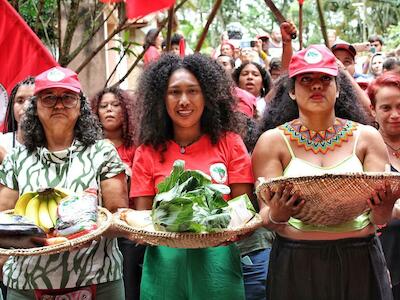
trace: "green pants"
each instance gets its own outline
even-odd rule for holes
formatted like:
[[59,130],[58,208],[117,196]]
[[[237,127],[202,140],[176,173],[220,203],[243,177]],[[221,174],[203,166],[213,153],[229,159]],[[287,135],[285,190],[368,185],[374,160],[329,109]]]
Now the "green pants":
[[235,244],[224,247],[219,247],[200,249],[179,249],[164,247],[147,247],[144,260],[141,287],[141,300],[201,300],[205,299],[210,300],[244,300],[244,287],[240,259],[240,254]]
[[[122,279],[116,281],[98,284],[96,287],[96,300],[124,300],[125,298],[123,281]],[[34,292],[33,290],[17,290],[8,288],[7,293],[7,300],[31,300],[35,299]]]

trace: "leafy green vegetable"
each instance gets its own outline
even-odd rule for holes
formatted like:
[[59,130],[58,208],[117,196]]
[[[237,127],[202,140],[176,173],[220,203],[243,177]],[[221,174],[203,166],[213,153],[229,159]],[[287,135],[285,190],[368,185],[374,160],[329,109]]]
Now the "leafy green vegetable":
[[229,194],[230,190],[228,186],[217,184],[212,184],[209,176],[200,171],[192,170],[184,170],[184,161],[178,160],[174,162],[171,174],[157,186],[159,193],[155,196],[153,204],[152,215],[153,223],[156,229],[174,232],[211,232],[227,228],[231,218],[229,214],[228,205],[223,198],[223,194]]

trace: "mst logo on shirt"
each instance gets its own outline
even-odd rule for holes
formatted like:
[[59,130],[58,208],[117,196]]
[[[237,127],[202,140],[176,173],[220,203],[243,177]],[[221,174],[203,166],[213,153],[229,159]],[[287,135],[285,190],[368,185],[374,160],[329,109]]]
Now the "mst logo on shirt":
[[228,178],[226,166],[222,163],[215,163],[210,166],[210,174],[212,178],[216,183],[220,184],[224,184],[226,183]]

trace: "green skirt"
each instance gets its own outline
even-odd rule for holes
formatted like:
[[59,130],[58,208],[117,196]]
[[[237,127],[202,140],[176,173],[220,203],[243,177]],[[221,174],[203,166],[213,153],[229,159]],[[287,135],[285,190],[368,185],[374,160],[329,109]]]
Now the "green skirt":
[[228,246],[199,249],[178,249],[161,246],[157,247],[147,247],[144,259],[141,287],[141,300],[184,300],[216,299],[221,300],[244,300],[244,286],[239,252],[236,245],[232,244]]

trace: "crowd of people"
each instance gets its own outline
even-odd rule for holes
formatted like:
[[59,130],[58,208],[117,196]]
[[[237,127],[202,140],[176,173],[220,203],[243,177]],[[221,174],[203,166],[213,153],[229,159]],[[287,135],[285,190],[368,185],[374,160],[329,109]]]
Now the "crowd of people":
[[[21,193],[45,187],[62,187],[78,193],[90,187],[99,191],[99,204],[112,212],[125,207],[141,210],[151,210],[158,184],[170,173],[175,159],[184,160],[187,168],[199,170],[211,176],[214,183],[230,186],[229,199],[246,193],[262,217],[264,226],[239,240],[214,247],[199,249],[180,249],[139,244],[111,231],[90,244],[58,254],[10,257],[3,261],[3,291],[7,299],[70,299],[141,299],[145,300],[212,299],[262,300],[267,299],[362,299],[381,300],[400,299],[400,222],[400,206],[395,205],[400,194],[387,184],[375,190],[365,202],[370,209],[353,220],[337,225],[310,225],[294,217],[304,206],[304,200],[288,186],[280,186],[276,192],[265,189],[257,199],[253,191],[260,177],[300,176],[352,172],[384,172],[390,165],[392,173],[400,171],[400,75],[397,70],[398,60],[381,53],[382,39],[371,37],[373,53],[357,72],[355,46],[338,39],[333,42],[330,49],[322,45],[312,45],[294,53],[291,36],[297,31],[293,24],[284,21],[278,30],[257,37],[253,44],[239,50],[230,39],[223,39],[212,57],[197,53],[188,55],[183,36],[174,34],[169,54],[158,30],[150,30],[146,38],[144,67],[135,92],[113,87],[99,91],[91,100],[85,96],[76,73],[66,68],[56,67],[19,82],[11,92],[5,120],[4,133],[0,137],[0,211],[12,209]],[[279,57],[271,58],[272,49],[279,49]]]

